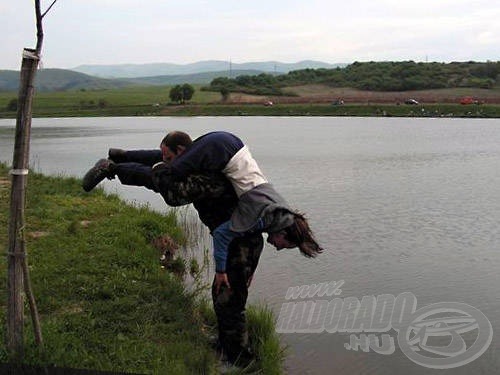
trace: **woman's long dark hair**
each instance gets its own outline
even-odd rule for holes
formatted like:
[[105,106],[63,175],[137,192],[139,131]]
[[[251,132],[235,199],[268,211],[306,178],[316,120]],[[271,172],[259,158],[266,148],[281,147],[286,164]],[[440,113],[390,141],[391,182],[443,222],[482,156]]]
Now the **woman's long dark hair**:
[[291,226],[284,228],[285,234],[285,239],[297,245],[301,253],[305,256],[311,258],[315,257],[324,250],[320,245],[319,245],[315,239],[306,219],[304,215],[298,212],[294,212],[294,222]]

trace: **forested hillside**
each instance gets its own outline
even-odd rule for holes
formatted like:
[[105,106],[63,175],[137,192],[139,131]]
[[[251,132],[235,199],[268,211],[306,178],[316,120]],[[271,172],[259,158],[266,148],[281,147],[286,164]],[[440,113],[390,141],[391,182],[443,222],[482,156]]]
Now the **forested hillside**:
[[365,90],[378,91],[400,91],[463,87],[484,88],[488,89],[500,86],[500,62],[464,62],[442,63],[418,63],[411,61],[403,62],[356,62],[344,68],[326,69],[307,69],[292,71],[286,74],[274,76],[267,74],[262,74],[255,76],[239,76],[233,79],[225,78],[214,79],[206,89],[212,91],[238,91],[255,94],[274,95],[284,95],[282,89],[286,87],[317,83],[325,84],[334,87],[348,87]]

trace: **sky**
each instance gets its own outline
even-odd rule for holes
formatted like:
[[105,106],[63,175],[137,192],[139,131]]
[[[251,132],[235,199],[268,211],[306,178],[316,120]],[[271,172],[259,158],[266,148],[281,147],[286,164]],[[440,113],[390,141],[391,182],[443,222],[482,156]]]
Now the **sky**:
[[[42,54],[42,67],[70,69],[83,64],[136,64],[165,62],[183,64],[206,60],[222,60],[236,63],[266,61],[295,62],[306,60],[315,60],[331,63],[351,63],[355,61],[488,61],[500,61],[500,0],[422,0],[418,1],[384,0],[255,0],[251,1],[217,0],[59,0],[43,19],[44,39]],[[34,48],[36,44],[36,31],[33,0],[0,0],[0,69],[19,70],[23,47]],[[53,0],[42,1],[42,10],[46,10]]]

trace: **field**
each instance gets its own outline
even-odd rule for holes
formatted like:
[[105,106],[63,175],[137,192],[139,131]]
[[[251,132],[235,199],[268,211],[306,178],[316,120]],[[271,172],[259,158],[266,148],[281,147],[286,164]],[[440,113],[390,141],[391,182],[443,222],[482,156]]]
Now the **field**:
[[[168,97],[170,86],[131,87],[122,89],[37,93],[34,100],[33,109],[33,117],[120,116],[163,116],[244,115],[267,115],[286,116],[290,115],[355,116],[375,116],[382,115],[407,116],[500,117],[500,88],[490,89],[474,89],[466,88],[393,92],[383,92],[365,91],[348,88],[334,88],[323,85],[310,85],[290,87],[284,89],[290,96],[260,96],[233,92],[225,102],[219,93],[200,90],[201,86],[196,84],[193,99],[187,105],[175,105],[169,102]],[[0,118],[15,118],[15,111],[7,111],[8,103],[18,95],[17,93],[0,93]],[[482,105],[459,105],[460,98],[469,96],[479,101]],[[416,100],[421,104],[413,106],[405,105],[404,101],[411,98]],[[343,101],[344,105],[331,105],[339,100]],[[273,106],[265,106],[269,102],[273,102]]]
[[446,89],[422,90],[399,92],[385,92],[367,91],[349,88],[336,88],[323,85],[306,85],[285,88],[284,91],[291,94],[291,96],[279,97],[265,97],[253,95],[236,94],[231,94],[231,102],[238,103],[263,103],[269,99],[275,103],[287,104],[296,103],[331,103],[341,98],[347,104],[391,104],[404,103],[405,100],[410,98],[415,99],[423,104],[441,103],[458,104],[461,98],[468,96],[475,98],[485,104],[500,104],[500,89],[478,89],[468,88]]
[[[158,113],[158,108],[165,105],[169,100],[170,86],[134,86],[121,89],[99,90],[87,90],[56,92],[40,92],[35,94],[33,105],[33,117],[61,117],[84,116],[114,116],[153,115]],[[18,96],[16,92],[0,92],[0,118],[15,118],[15,112],[9,112],[5,110],[9,102]],[[201,91],[199,86],[195,86],[195,92],[192,101],[196,103],[209,103],[220,99],[220,94],[211,92]]]

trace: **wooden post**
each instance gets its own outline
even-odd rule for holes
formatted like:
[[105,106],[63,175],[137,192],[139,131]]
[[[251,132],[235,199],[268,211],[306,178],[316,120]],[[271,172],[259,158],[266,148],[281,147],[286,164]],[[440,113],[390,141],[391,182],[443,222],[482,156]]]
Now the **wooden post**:
[[31,129],[32,107],[34,92],[34,83],[43,42],[43,30],[42,19],[58,0],[54,0],[47,10],[42,14],[39,0],[35,0],[35,8],[37,32],[37,40],[36,49],[24,48],[21,68],[19,89],[14,151],[11,174],[12,178],[10,208],[8,261],[7,287],[8,291],[7,312],[7,347],[11,361],[20,362],[24,357],[24,310],[23,289],[27,295],[32,319],[36,343],[41,347],[43,343],[38,313],[31,285],[27,260],[25,238],[25,219],[24,212],[29,161],[29,150]]
[[25,220],[24,216],[25,194],[29,160],[29,145],[31,128],[32,108],[32,102],[34,91],[33,83],[39,59],[34,49],[25,49],[23,53],[20,81],[13,161],[11,173],[12,178],[10,210],[8,265],[8,285],[7,332],[7,346],[12,359],[20,361],[24,355],[23,343],[24,307],[22,292],[24,288],[23,277],[23,266],[25,254]]

